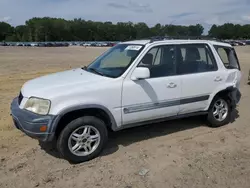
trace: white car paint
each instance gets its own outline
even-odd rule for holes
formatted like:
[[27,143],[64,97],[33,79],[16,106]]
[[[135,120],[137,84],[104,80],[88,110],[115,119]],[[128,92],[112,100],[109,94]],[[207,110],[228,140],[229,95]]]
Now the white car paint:
[[[86,71],[80,68],[52,74],[40,77],[29,81],[25,83],[21,90],[23,94],[24,99],[20,105],[21,109],[29,97],[33,96],[51,100],[51,105],[49,114],[56,115],[69,108],[81,105],[99,105],[104,107],[110,111],[116,121],[117,129],[121,129],[123,125],[170,116],[203,110],[207,110],[214,95],[218,92],[230,86],[234,86],[234,81],[239,82],[240,77],[232,78],[231,82],[226,82],[229,74],[236,70],[226,70],[212,45],[218,45],[231,47],[229,44],[212,41],[195,40],[196,43],[203,43],[207,44],[211,47],[218,66],[218,71],[184,75],[157,78],[133,81],[131,78],[132,73],[142,58],[152,47],[164,44],[192,44],[194,41],[190,40],[165,40],[151,43],[147,40],[136,41],[123,42],[127,44],[136,44],[145,45],[144,49],[125,72],[119,78],[110,78],[94,74]],[[160,102],[166,103],[183,98],[203,96],[201,95],[210,95],[209,99],[205,101],[181,105],[167,106],[156,109],[150,109],[150,105],[156,105]],[[140,104],[146,104],[149,109],[140,112]],[[133,113],[128,113],[135,108],[138,109]],[[222,79],[219,82],[215,81],[217,77]],[[176,87],[171,87],[172,83]]]
[[[140,106],[146,103],[149,105],[141,109],[149,108],[153,105],[162,103],[166,102],[167,103],[172,100],[180,98],[181,90],[181,81],[178,77],[172,76],[174,77],[162,77],[151,79],[132,81],[129,76],[124,80],[123,84],[122,103],[123,108],[131,106]],[[135,113],[122,113],[123,124],[129,124],[134,123],[171,116],[177,115],[179,111],[179,105],[173,106],[167,106],[160,108],[156,109],[146,110],[139,111]],[[173,83],[177,86],[171,88],[171,83]]]

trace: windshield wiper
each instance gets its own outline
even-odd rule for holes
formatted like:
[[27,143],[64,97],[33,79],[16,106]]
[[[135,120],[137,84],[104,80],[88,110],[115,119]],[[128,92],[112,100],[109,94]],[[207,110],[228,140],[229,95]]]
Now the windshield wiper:
[[86,70],[87,68],[87,66],[85,66],[80,69]]
[[104,74],[96,69],[92,68],[87,68],[90,70],[102,76],[104,76]]
[[105,75],[96,69],[92,68],[87,68],[87,66],[85,66],[80,69],[87,70],[88,70],[88,69],[96,73],[97,74],[104,76]]

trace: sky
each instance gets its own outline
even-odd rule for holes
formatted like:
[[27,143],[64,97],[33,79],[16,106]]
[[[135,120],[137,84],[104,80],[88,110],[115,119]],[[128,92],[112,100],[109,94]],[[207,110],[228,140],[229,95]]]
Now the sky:
[[165,24],[176,24],[187,25],[199,23],[205,27],[205,32],[210,28],[212,24],[223,24],[227,22],[242,24],[250,23],[250,0],[0,0],[0,21],[5,21],[14,26],[24,24],[26,20],[35,17],[42,17],[46,16],[53,17],[59,17],[67,19],[81,18],[86,20],[101,21],[111,21],[115,23],[119,21],[146,22],[150,27],[158,23]]

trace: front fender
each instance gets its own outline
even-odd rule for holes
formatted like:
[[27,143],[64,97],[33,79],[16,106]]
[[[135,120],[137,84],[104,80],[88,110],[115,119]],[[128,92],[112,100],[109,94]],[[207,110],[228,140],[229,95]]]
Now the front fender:
[[110,120],[111,120],[111,126],[112,130],[117,130],[118,128],[116,120],[110,110],[106,107],[102,105],[96,104],[80,104],[76,105],[72,105],[69,107],[63,109],[59,112],[58,113],[57,117],[53,124],[54,124],[51,131],[53,134],[56,131],[58,124],[61,119],[64,115],[68,113],[76,110],[80,110],[94,108],[102,110],[108,115]]

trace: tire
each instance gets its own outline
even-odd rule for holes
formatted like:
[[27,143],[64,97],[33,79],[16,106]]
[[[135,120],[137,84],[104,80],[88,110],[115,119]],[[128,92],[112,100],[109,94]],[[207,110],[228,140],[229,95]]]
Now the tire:
[[[92,159],[98,156],[103,149],[108,139],[108,132],[106,127],[103,121],[96,117],[92,116],[85,116],[76,119],[69,123],[62,131],[57,141],[57,148],[63,157],[65,159],[72,163],[79,163],[87,161]],[[90,136],[99,138],[94,138],[98,141],[90,141],[91,137]],[[77,151],[73,151],[74,145],[77,148],[81,148]],[[86,132],[90,132],[89,137],[88,134],[84,134],[84,130]],[[92,144],[93,151],[90,149]],[[87,155],[86,151],[90,151]],[[73,134],[78,136],[72,136]],[[92,134],[95,133],[95,135]]]
[[[208,123],[209,126],[215,128],[220,127],[229,123],[231,118],[232,109],[230,105],[230,100],[226,97],[224,97],[216,96],[211,103],[210,107],[208,111],[207,119]],[[216,107],[214,106],[219,106],[217,105],[221,103],[217,103],[220,101],[223,101],[227,109],[227,114],[222,116],[224,118],[220,119],[219,116],[219,115],[214,115],[214,113],[216,114]],[[217,112],[219,111],[218,109]]]

